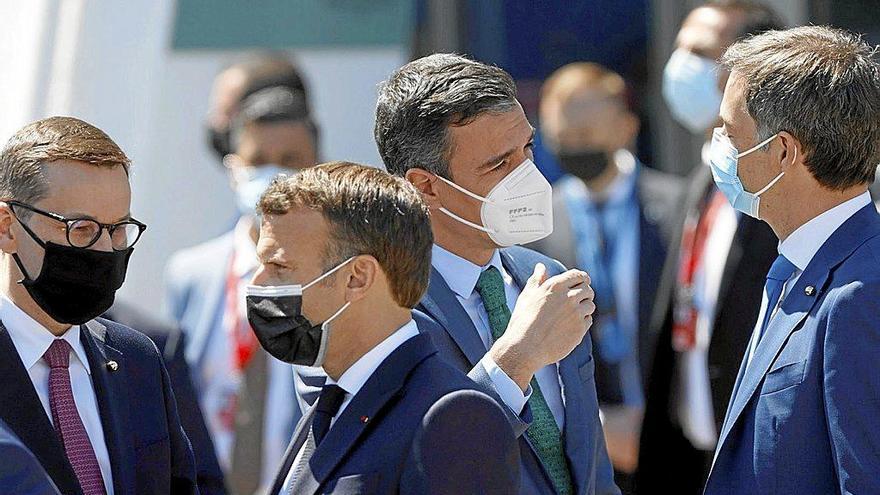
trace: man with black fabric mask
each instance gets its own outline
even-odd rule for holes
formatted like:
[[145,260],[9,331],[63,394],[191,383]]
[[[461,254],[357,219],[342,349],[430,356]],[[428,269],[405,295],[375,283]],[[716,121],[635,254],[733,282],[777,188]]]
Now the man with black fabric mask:
[[[112,306],[116,290],[122,285],[133,247],[147,226],[132,218],[128,158],[106,134],[88,123],[69,117],[54,117],[31,123],[15,133],[0,154],[0,248],[3,268],[0,280],[0,366],[0,417],[34,454],[62,493],[86,495],[196,493],[193,454],[180,424],[168,375],[155,346],[146,336],[121,325],[96,317]],[[18,487],[3,486],[0,492],[13,493]]]
[[594,63],[572,63],[556,71],[544,84],[541,95],[540,114],[543,138],[568,174],[555,184],[553,191],[554,230],[551,235],[533,244],[534,248],[568,265],[590,272],[596,293],[597,310],[592,331],[596,364],[596,385],[609,454],[616,471],[616,483],[626,494],[632,483],[630,476],[635,470],[649,359],[653,354],[652,344],[644,339],[643,332],[647,325],[668,242],[673,214],[681,186],[678,178],[643,167],[630,151],[639,127],[639,120],[627,107],[626,82],[617,74]]

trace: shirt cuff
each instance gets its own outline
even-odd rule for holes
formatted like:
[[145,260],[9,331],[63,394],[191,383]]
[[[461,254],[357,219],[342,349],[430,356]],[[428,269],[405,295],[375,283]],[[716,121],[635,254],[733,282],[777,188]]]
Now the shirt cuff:
[[486,371],[498,395],[508,408],[518,415],[521,415],[524,408],[532,393],[530,384],[524,394],[521,389],[495,362],[488,354],[481,359],[480,363]]

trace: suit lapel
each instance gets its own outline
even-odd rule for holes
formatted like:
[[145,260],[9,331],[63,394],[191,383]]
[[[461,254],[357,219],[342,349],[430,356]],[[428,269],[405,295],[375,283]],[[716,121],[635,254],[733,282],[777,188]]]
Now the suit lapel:
[[[129,415],[127,389],[125,378],[128,368],[123,354],[112,346],[105,326],[96,320],[92,320],[81,327],[80,338],[86,352],[90,367],[92,380],[111,464],[115,491],[122,493],[135,489],[134,460],[131,456],[132,451],[131,440],[127,434],[130,430],[128,423]],[[112,370],[109,365],[111,361],[117,363],[116,370]]]
[[461,305],[455,295],[439,272],[432,267],[429,285],[427,293],[420,302],[425,311],[433,317],[435,321],[441,325],[456,343],[469,362],[472,367],[485,355],[486,349],[470,317]]
[[[825,291],[825,283],[831,271],[867,240],[880,234],[880,220],[873,204],[869,204],[846,221],[822,246],[794,285],[769,323],[751,361],[742,373],[742,378],[735,387],[735,393],[719,439],[718,453],[720,451],[731,430],[763,380],[767,372],[791,334],[810,312]],[[808,296],[805,290],[808,285],[814,288]]]
[[81,489],[58,436],[49,419],[38,396],[31,380],[5,327],[0,322],[0,380],[4,384],[0,389],[0,416],[34,454],[58,487],[62,493],[82,494]]
[[304,484],[297,483],[298,487],[304,487],[301,493],[315,493],[339,464],[347,457],[348,453],[367,429],[369,425],[381,420],[382,410],[400,394],[411,371],[419,365],[423,360],[437,352],[431,343],[430,336],[426,334],[420,334],[405,342],[382,363],[337,419],[319,447],[315,450],[309,463],[310,469],[306,470]]
[[268,493],[274,495],[280,492],[297,456],[307,438],[308,428],[311,424],[315,409],[313,405],[299,422],[293,435],[284,457],[283,462],[274,481],[272,488]]

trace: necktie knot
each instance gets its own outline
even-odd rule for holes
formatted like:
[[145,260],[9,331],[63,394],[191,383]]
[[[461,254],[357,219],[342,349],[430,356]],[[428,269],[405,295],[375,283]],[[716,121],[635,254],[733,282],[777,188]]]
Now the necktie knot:
[[345,399],[346,391],[338,385],[332,384],[328,384],[323,386],[322,390],[316,405],[316,411],[327,415],[332,418],[335,417]]
[[797,269],[795,265],[784,256],[780,254],[773,263],[767,275],[767,279],[774,280],[780,282],[784,282],[791,278]]
[[43,358],[49,366],[51,368],[69,368],[69,361],[71,348],[67,341],[63,339],[55,339],[43,356]]
[[490,266],[481,273],[478,279],[475,289],[480,295],[484,305],[488,312],[506,305],[506,297],[502,275],[496,267]]

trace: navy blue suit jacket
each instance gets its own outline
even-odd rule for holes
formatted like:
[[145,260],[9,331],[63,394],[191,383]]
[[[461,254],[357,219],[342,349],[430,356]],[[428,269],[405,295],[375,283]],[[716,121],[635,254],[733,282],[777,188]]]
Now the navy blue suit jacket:
[[0,493],[14,493],[18,495],[59,495],[58,489],[54,484],[33,454],[18,438],[15,433],[0,419],[0,473]]
[[770,322],[748,368],[743,363],[720,436],[716,457],[706,488],[706,494],[773,493],[821,494],[838,493],[880,493],[880,375],[876,366],[880,359],[880,214],[869,204],[845,222],[822,246],[783,301]]
[[[620,493],[613,481],[613,472],[605,445],[604,435],[599,418],[591,340],[587,337],[558,365],[562,384],[562,395],[565,406],[564,446],[577,495],[597,494]],[[475,381],[481,390],[501,401],[483,367],[477,365],[487,351],[472,321],[440,274],[432,268],[428,292],[416,308],[437,322],[432,331],[425,322],[419,322],[420,330],[431,334],[441,356]],[[528,405],[521,418],[501,403],[519,439],[522,478],[521,494],[555,494],[550,479],[524,433],[529,424],[531,416]],[[524,287],[538,262],[545,264],[549,277],[565,270],[560,263],[535,251],[521,247],[500,249],[502,263],[520,288]],[[537,486],[531,480],[539,480]]]
[[[114,490],[117,495],[176,494],[196,493],[194,460],[189,442],[181,427],[167,372],[155,345],[144,335],[120,324],[99,318],[82,325],[81,338],[88,359],[112,469]],[[0,325],[0,384],[0,416],[33,453],[63,494],[82,494],[81,489],[59,439],[44,409],[6,329]],[[114,372],[108,365],[108,361],[115,361],[118,366]]]
[[[348,494],[362,493],[461,494],[508,494],[517,492],[519,480],[519,465],[515,438],[509,423],[495,401],[476,390],[473,382],[440,358],[428,335],[420,334],[405,342],[387,357],[339,416],[327,435],[312,456],[296,485],[298,495],[321,493]],[[300,422],[270,494],[279,493],[296,456],[306,439],[314,412],[313,406]]]
[[155,343],[164,361],[176,399],[178,414],[182,426],[191,444],[196,464],[196,477],[200,495],[226,495],[226,491],[223,473],[217,457],[214,444],[208,431],[193,382],[190,368],[185,358],[186,337],[179,328],[153,318],[132,306],[117,301],[104,317],[144,333]]

